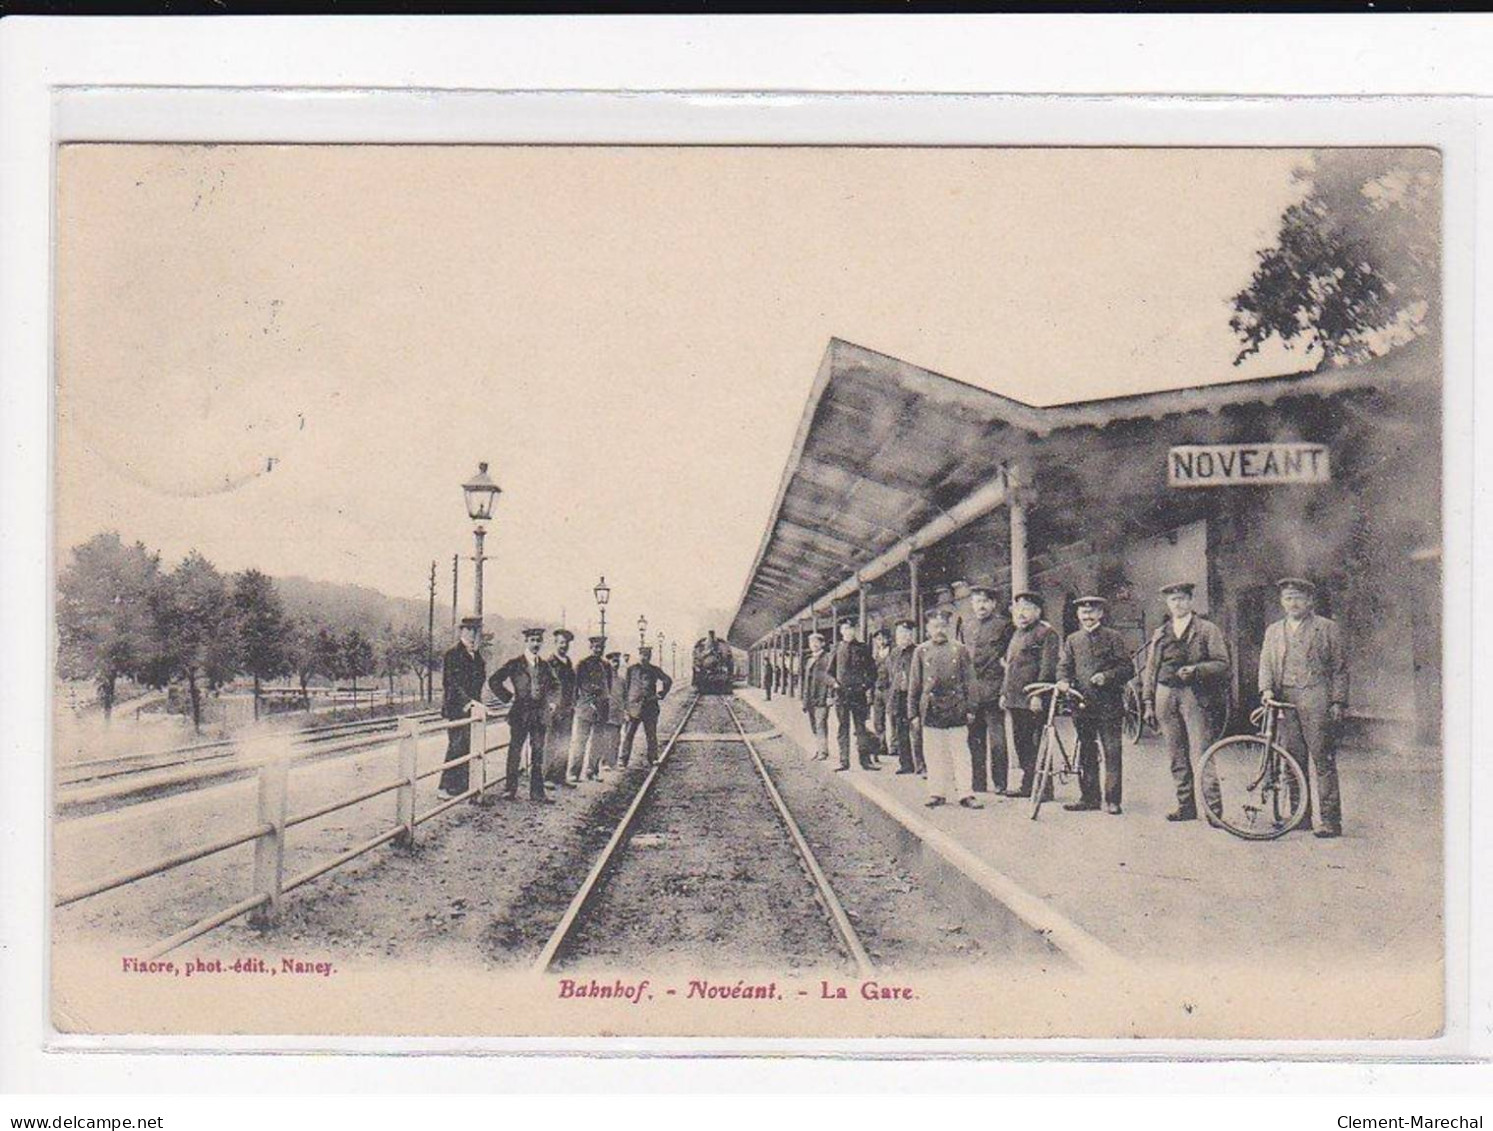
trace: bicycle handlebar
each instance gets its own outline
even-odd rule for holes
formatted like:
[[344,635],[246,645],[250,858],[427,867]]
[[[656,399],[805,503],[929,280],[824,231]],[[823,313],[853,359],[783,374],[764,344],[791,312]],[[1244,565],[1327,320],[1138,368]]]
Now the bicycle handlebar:
[[1286,701],[1275,699],[1273,695],[1267,693],[1262,698],[1262,706],[1267,707],[1289,710],[1297,710],[1296,705]]
[[[1029,696],[1058,691],[1058,684],[1051,682],[1036,682],[1025,686],[1024,693]],[[1085,701],[1084,695],[1070,687],[1064,694],[1073,697],[1081,703]]]

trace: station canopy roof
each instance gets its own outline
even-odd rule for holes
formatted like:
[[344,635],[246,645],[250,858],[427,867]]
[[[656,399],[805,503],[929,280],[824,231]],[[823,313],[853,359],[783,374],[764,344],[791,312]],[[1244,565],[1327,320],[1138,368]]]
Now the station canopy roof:
[[742,592],[727,639],[747,649],[923,527],[999,477],[1010,463],[1047,462],[1058,448],[1069,465],[1089,461],[1102,476],[1107,446],[1124,460],[1143,439],[1137,428],[1123,425],[1197,413],[1226,414],[1233,407],[1267,405],[1299,394],[1321,397],[1365,386],[1367,374],[1399,380],[1407,367],[1403,357],[1422,352],[1410,345],[1368,364],[1047,407],[1032,406],[839,339],[831,339],[814,381],[761,543]]

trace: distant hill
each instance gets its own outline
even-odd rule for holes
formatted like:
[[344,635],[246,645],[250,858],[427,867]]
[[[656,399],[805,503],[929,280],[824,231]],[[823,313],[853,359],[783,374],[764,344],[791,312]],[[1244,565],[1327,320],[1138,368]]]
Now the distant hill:
[[[428,602],[417,598],[392,597],[378,590],[353,584],[319,581],[300,576],[287,576],[273,579],[288,617],[314,616],[328,622],[342,632],[356,626],[373,637],[387,625],[398,627],[413,625],[423,628],[427,625]],[[484,629],[490,638],[489,661],[504,659],[518,653],[522,647],[522,628],[531,623],[548,624],[545,619],[530,620],[505,618],[488,613],[484,617]],[[449,602],[443,606],[438,601],[435,612],[435,642],[438,653],[448,646],[453,638]]]

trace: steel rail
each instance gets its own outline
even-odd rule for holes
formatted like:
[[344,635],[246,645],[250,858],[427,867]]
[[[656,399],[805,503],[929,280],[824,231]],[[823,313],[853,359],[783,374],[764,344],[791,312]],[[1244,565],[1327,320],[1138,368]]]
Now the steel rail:
[[818,899],[863,978],[874,974],[874,965],[811,848],[777,788],[751,737],[742,725],[730,697],[723,699],[731,720],[748,752],[776,811],[791,839],[802,864],[812,880]]
[[537,975],[547,972],[578,923],[600,886],[605,874],[609,871],[637,816],[701,698],[697,691],[682,710],[681,717],[638,791],[535,962],[532,969]]

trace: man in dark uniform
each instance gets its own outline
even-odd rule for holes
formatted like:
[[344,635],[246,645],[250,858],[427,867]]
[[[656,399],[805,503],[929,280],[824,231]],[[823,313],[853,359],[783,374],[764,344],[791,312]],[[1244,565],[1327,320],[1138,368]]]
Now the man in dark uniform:
[[573,729],[568,755],[568,776],[573,781],[580,781],[583,771],[586,780],[598,780],[598,764],[604,743],[600,735],[608,720],[612,684],[616,676],[604,655],[606,637],[595,634],[589,638],[590,653],[580,661],[575,670],[575,700]]
[[762,685],[766,701],[771,701],[774,688],[774,668],[771,650],[764,650],[762,658]]
[[[1030,797],[1035,775],[1038,742],[1045,719],[1045,700],[1039,697],[1029,697],[1024,690],[1030,683],[1054,681],[1060,648],[1059,633],[1042,618],[1043,602],[1040,594],[1028,591],[1014,594],[1011,606],[1014,629],[1007,647],[1000,700],[1011,726],[1011,738],[1022,774],[1020,789],[1007,791],[1005,796]],[[1050,778],[1046,790],[1053,789]]]
[[1005,654],[1016,628],[1010,617],[996,615],[998,590],[991,581],[980,581],[971,588],[971,602],[975,617],[973,625],[969,626],[967,644],[972,653],[975,677],[971,707],[973,715],[968,731],[969,748],[972,770],[973,791],[1004,794],[1008,786],[1008,756],[1005,737],[1005,722],[1000,702],[1003,684]]
[[872,635],[872,654],[875,671],[875,679],[870,706],[870,728],[876,740],[872,758],[879,762],[883,753],[889,753],[892,736],[892,729],[887,716],[890,699],[890,667],[891,633],[883,627]]
[[[1166,816],[1168,821],[1188,821],[1198,819],[1194,767],[1217,735],[1218,702],[1226,693],[1230,664],[1226,643],[1219,627],[1193,611],[1194,583],[1177,581],[1162,588],[1170,616],[1153,634],[1142,689],[1147,725],[1159,726],[1169,757],[1177,795],[1177,808]],[[1210,814],[1220,806],[1217,780],[1204,779],[1202,783],[1205,804]]]
[[839,623],[840,639],[833,652],[828,672],[834,694],[840,760],[837,771],[850,770],[849,754],[852,728],[855,732],[858,761],[861,769],[874,770],[878,768],[871,759],[875,738],[866,727],[870,696],[875,680],[875,667],[868,647],[857,638],[857,622],[848,618]]
[[624,670],[622,666],[622,653],[610,652],[605,657],[611,675],[605,720],[599,725],[593,739],[593,747],[600,746],[599,760],[603,768],[609,771],[616,768],[620,749],[621,731],[626,715]]
[[1063,806],[1070,811],[1098,810],[1101,806],[1100,766],[1103,762],[1103,805],[1108,813],[1117,815],[1121,813],[1122,767],[1123,688],[1135,671],[1128,647],[1120,633],[1103,624],[1108,602],[1101,596],[1082,596],[1075,605],[1081,628],[1067,637],[1061,649],[1056,674],[1060,689],[1075,690],[1084,698],[1073,714],[1078,741],[1080,801]]
[[[458,642],[444,654],[442,718],[453,721],[483,712],[482,696],[486,673],[485,664],[478,651],[482,622],[479,617],[465,617],[460,621]],[[469,762],[443,771],[438,788],[438,798],[446,800],[464,793],[469,789]],[[451,762],[467,757],[470,753],[471,727],[449,728],[446,761]]]
[[635,735],[640,723],[644,729],[647,742],[647,761],[651,766],[658,758],[657,722],[660,711],[660,702],[672,689],[672,680],[668,674],[651,662],[652,650],[650,646],[641,646],[639,653],[639,661],[628,669],[625,679],[625,697],[627,720],[622,746],[621,763],[625,768],[629,763]]
[[505,796],[512,801],[517,795],[521,758],[526,743],[529,751],[530,783],[530,800],[536,803],[548,803],[544,788],[543,771],[546,715],[556,691],[556,678],[550,664],[539,656],[545,633],[542,627],[524,629],[525,652],[508,661],[489,678],[489,687],[501,703],[510,704],[508,720],[510,736],[506,762]]
[[898,759],[897,775],[922,772],[920,720],[913,718],[908,706],[909,673],[913,655],[917,646],[916,623],[910,619],[901,619],[895,625],[893,646],[888,660],[892,748]]
[[1337,623],[1315,613],[1316,585],[1308,579],[1288,577],[1277,582],[1284,617],[1267,627],[1260,655],[1258,681],[1259,694],[1294,704],[1295,709],[1284,712],[1278,733],[1283,745],[1295,757],[1310,781],[1308,809],[1300,827],[1310,827],[1314,806],[1318,820],[1313,834],[1321,839],[1341,836],[1342,820],[1336,760],[1337,734],[1348,701],[1348,677],[1345,653]]
[[549,783],[569,787],[574,784],[567,779],[566,770],[574,718],[576,683],[574,663],[567,654],[574,635],[569,629],[561,627],[553,630],[553,652],[547,660],[556,678],[556,686],[549,708],[549,716],[546,725],[545,762],[545,778]]

